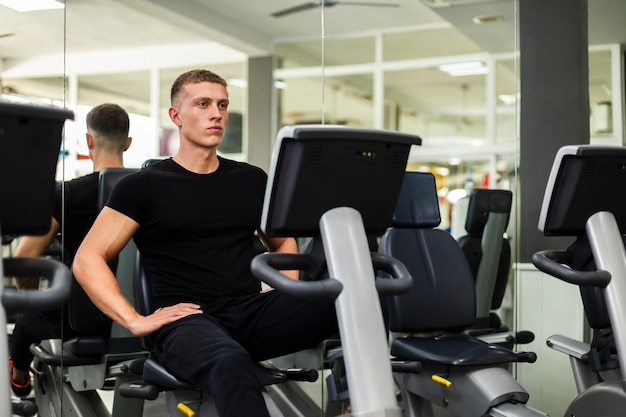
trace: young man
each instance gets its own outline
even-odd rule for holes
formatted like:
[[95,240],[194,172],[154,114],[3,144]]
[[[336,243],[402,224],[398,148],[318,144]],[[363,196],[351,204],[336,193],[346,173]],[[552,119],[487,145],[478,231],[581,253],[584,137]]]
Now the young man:
[[[250,272],[250,263],[255,254],[254,239],[257,230],[270,252],[296,253],[297,247],[294,238],[267,238],[259,229],[267,175],[260,168],[219,157],[217,152],[228,118],[228,98],[227,85],[223,78],[207,70],[192,70],[179,76],[172,85],[169,116],[179,130],[180,148],[174,157],[149,166],[120,180],[78,251],[73,266],[75,276],[92,300],[103,312],[138,336],[152,334],[157,354],[168,371],[212,394],[219,414],[223,416],[268,416],[260,388],[252,371],[255,361],[272,358],[313,346],[338,331],[333,301],[325,300],[303,300],[275,291],[262,292],[260,283]],[[141,316],[124,297],[106,264],[124,247],[133,236],[155,292],[158,309],[150,316]]]
[[[42,236],[22,236],[14,253],[14,257],[32,257],[41,256],[51,245],[60,231],[63,236],[62,260],[66,265],[71,266],[76,251],[97,215],[98,183],[99,170],[109,167],[123,167],[123,154],[133,141],[129,136],[129,117],[126,111],[116,104],[105,103],[91,109],[86,118],[87,133],[86,140],[94,172],[67,182],[57,184],[55,191],[55,204],[49,232]],[[11,358],[9,363],[12,389],[17,396],[25,396],[30,393],[31,387],[29,368],[33,357],[29,349],[30,344],[46,339],[58,338],[69,335],[71,328],[66,324],[68,315],[62,315],[60,310],[39,313],[26,313],[18,315],[11,339]],[[37,289],[39,285],[39,278],[15,277],[16,286],[21,290]]]

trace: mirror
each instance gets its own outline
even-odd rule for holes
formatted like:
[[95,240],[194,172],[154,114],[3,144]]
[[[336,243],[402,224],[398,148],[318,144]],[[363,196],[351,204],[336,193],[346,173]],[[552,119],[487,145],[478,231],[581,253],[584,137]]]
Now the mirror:
[[[495,186],[498,179],[510,181],[515,172],[515,130],[516,66],[515,49],[507,49],[495,57],[439,15],[437,10],[404,1],[401,6],[420,18],[397,20],[397,10],[361,8],[358,20],[350,6],[326,7],[278,18],[268,16],[275,6],[269,5],[262,22],[285,30],[271,37],[264,53],[274,55],[275,104],[275,130],[285,124],[325,122],[388,129],[421,135],[425,144],[412,155],[410,169],[428,169],[438,174],[440,190],[465,189],[469,171],[474,183]],[[198,20],[228,4],[162,6],[149,1],[66,0],[66,11],[47,12],[57,25],[46,23],[46,33],[36,31],[30,45],[59,38],[57,43],[33,54],[46,57],[56,51],[57,65],[44,65],[35,59],[28,67],[13,65],[13,61],[5,59],[2,71],[3,84],[12,94],[56,100],[76,111],[77,120],[67,128],[59,179],[69,180],[92,171],[84,140],[84,117],[89,108],[103,102],[116,102],[131,113],[132,147],[125,153],[125,165],[138,168],[145,159],[170,155],[175,152],[177,138],[167,115],[169,88],[174,78],[191,67],[208,67],[226,78],[230,83],[231,112],[247,117],[247,48],[237,51],[234,40],[221,45],[212,39],[224,39]],[[455,77],[439,70],[440,65],[467,61],[471,58],[492,69],[492,73]],[[260,139],[244,128],[242,142],[228,156],[246,160],[246,141]],[[1,8],[0,27],[9,28],[9,23],[28,17]],[[449,227],[449,209],[442,190],[442,200],[443,227]],[[374,28],[370,20],[394,15]],[[507,15],[513,16],[514,3],[507,3]],[[319,25],[324,21],[323,54]],[[511,97],[507,104],[497,100],[500,95]],[[11,56],[3,48],[0,42],[0,56]],[[205,19],[222,29],[216,19]],[[458,162],[459,154],[450,151],[464,149]],[[33,27],[23,21],[18,27]],[[39,15],[30,15],[30,19],[42,19]],[[516,34],[511,30],[509,44]]]
[[[510,189],[514,187],[518,161],[517,152],[517,100],[518,94],[516,36],[514,22],[516,18],[515,2],[490,2],[489,6],[481,4],[419,9],[425,13],[437,13],[437,23],[425,22],[397,27],[393,31],[373,29],[349,32],[344,23],[348,14],[355,11],[349,7],[325,8],[324,13],[325,32],[320,46],[319,34],[276,41],[275,52],[277,65],[273,76],[282,83],[282,88],[277,89],[277,125],[325,122],[394,130],[420,135],[424,143],[412,152],[408,170],[431,171],[437,177],[442,221],[440,228],[451,229],[453,208],[460,193],[467,194],[473,187]],[[504,305],[501,313],[509,327],[513,328],[514,307],[512,301]],[[455,13],[470,21],[472,17],[481,16],[481,24],[463,22]],[[465,234],[463,221],[456,221],[461,230],[450,230],[458,236]],[[513,243],[516,227],[512,215],[509,238]],[[386,11],[373,8],[369,13],[385,17]],[[484,32],[497,33],[498,41],[486,37]],[[290,18],[299,19],[294,13]]]
[[[452,228],[452,209],[456,201],[448,194],[455,190],[462,192],[472,187],[507,188],[515,192],[519,159],[519,60],[516,42],[517,2],[501,0],[437,7],[437,1],[398,0],[399,7],[380,8],[344,5],[322,7],[273,18],[270,13],[292,6],[287,1],[251,7],[227,0],[175,2],[147,0],[65,0],[66,9],[20,13],[0,5],[0,84],[4,100],[28,100],[75,109],[77,121],[67,125],[57,180],[68,180],[92,171],[84,142],[84,117],[89,108],[103,102],[116,102],[131,113],[131,135],[135,140],[125,155],[125,165],[138,168],[145,159],[173,155],[178,142],[167,113],[170,86],[175,77],[191,67],[207,67],[228,79],[232,113],[240,114],[239,133],[223,152],[233,159],[261,161],[266,169],[270,158],[248,153],[250,142],[262,142],[268,149],[280,125],[325,122],[395,130],[422,136],[424,145],[412,152],[409,169],[433,171],[438,180],[443,228]],[[592,140],[598,143],[623,143],[620,76],[622,56],[617,39],[598,32],[600,11],[591,4],[590,23],[594,38],[589,57],[590,95]],[[275,65],[265,81],[272,84],[271,133],[265,137],[246,123],[258,109],[249,107],[248,59],[257,56],[271,56]],[[513,287],[508,291],[501,313],[509,327],[516,328]],[[517,220],[513,212],[508,237],[515,248]],[[11,245],[3,245],[3,252],[10,252]]]
[[[66,45],[65,28],[65,15],[62,7],[37,11],[28,9],[35,2],[14,2],[19,11],[0,4],[0,101],[33,104],[63,108],[66,104],[64,76],[65,72],[64,50]],[[2,257],[11,257],[19,240],[18,237],[2,238]],[[64,159],[65,141],[63,141],[57,169],[56,180],[63,180],[65,174]],[[8,318],[7,333],[12,336],[17,314]],[[4,276],[2,285],[9,286],[15,285],[12,278]],[[48,253],[53,257],[63,257],[60,252],[53,250]],[[28,352],[28,343],[22,343],[20,350]],[[40,288],[47,286],[47,282],[41,279]],[[57,315],[51,315],[51,319],[56,321]],[[28,324],[22,324],[22,328],[28,327]],[[8,177],[1,181],[11,181]],[[8,349],[11,353],[11,342]],[[6,402],[3,397],[0,402]],[[0,360],[6,361],[7,357]]]
[[[346,22],[355,8],[339,6],[322,10],[323,36],[315,34],[277,40],[275,48],[276,62],[274,78],[282,84],[277,90],[277,126],[324,122],[393,130],[420,135],[424,142],[412,152],[408,170],[431,172],[436,175],[442,221],[439,227],[450,230],[456,238],[465,235],[464,221],[453,219],[453,210],[461,193],[465,195],[473,188],[497,188],[515,191],[518,160],[517,150],[518,130],[518,69],[515,26],[516,2],[489,2],[489,4],[462,5],[420,10],[435,13],[451,25],[421,22],[388,30],[372,28],[350,31]],[[498,314],[507,327],[515,329],[515,307],[513,295],[513,271],[512,267],[507,294]],[[515,216],[513,212],[509,226],[508,238],[515,254]],[[382,18],[388,12],[374,7],[367,12]],[[304,26],[304,19],[295,13],[287,17]],[[484,32],[497,33],[498,41],[485,38]],[[474,16],[482,16],[483,26],[470,22]],[[469,24],[453,14],[463,15]]]

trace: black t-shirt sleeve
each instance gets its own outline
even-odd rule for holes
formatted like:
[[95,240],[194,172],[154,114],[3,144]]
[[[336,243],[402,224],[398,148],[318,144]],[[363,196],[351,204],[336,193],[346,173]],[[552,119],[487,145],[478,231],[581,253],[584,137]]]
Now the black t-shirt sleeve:
[[[52,215],[57,221],[60,225],[62,223],[63,197],[63,192],[64,182],[57,181],[54,185],[54,199]],[[67,192],[67,187],[66,190]]]
[[127,216],[140,223],[145,219],[145,209],[148,198],[147,194],[149,177],[142,170],[125,176],[121,178],[112,190],[108,200],[105,205]]

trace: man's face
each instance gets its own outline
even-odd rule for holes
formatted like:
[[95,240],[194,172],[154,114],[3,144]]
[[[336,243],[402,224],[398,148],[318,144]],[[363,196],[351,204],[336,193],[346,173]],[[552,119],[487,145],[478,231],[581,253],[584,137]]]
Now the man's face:
[[196,146],[205,148],[216,147],[220,144],[228,118],[227,110],[229,102],[227,89],[220,84],[207,82],[186,84],[170,110],[170,118],[180,129],[181,141],[185,140]]

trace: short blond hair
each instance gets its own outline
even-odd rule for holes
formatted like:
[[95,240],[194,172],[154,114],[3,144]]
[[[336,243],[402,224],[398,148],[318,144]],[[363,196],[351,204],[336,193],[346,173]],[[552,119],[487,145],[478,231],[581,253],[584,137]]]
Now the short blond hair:
[[178,76],[172,85],[170,97],[172,106],[182,92],[183,87],[188,84],[206,82],[216,83],[222,85],[226,88],[228,82],[220,76],[208,70],[202,69],[195,69],[186,72]]

